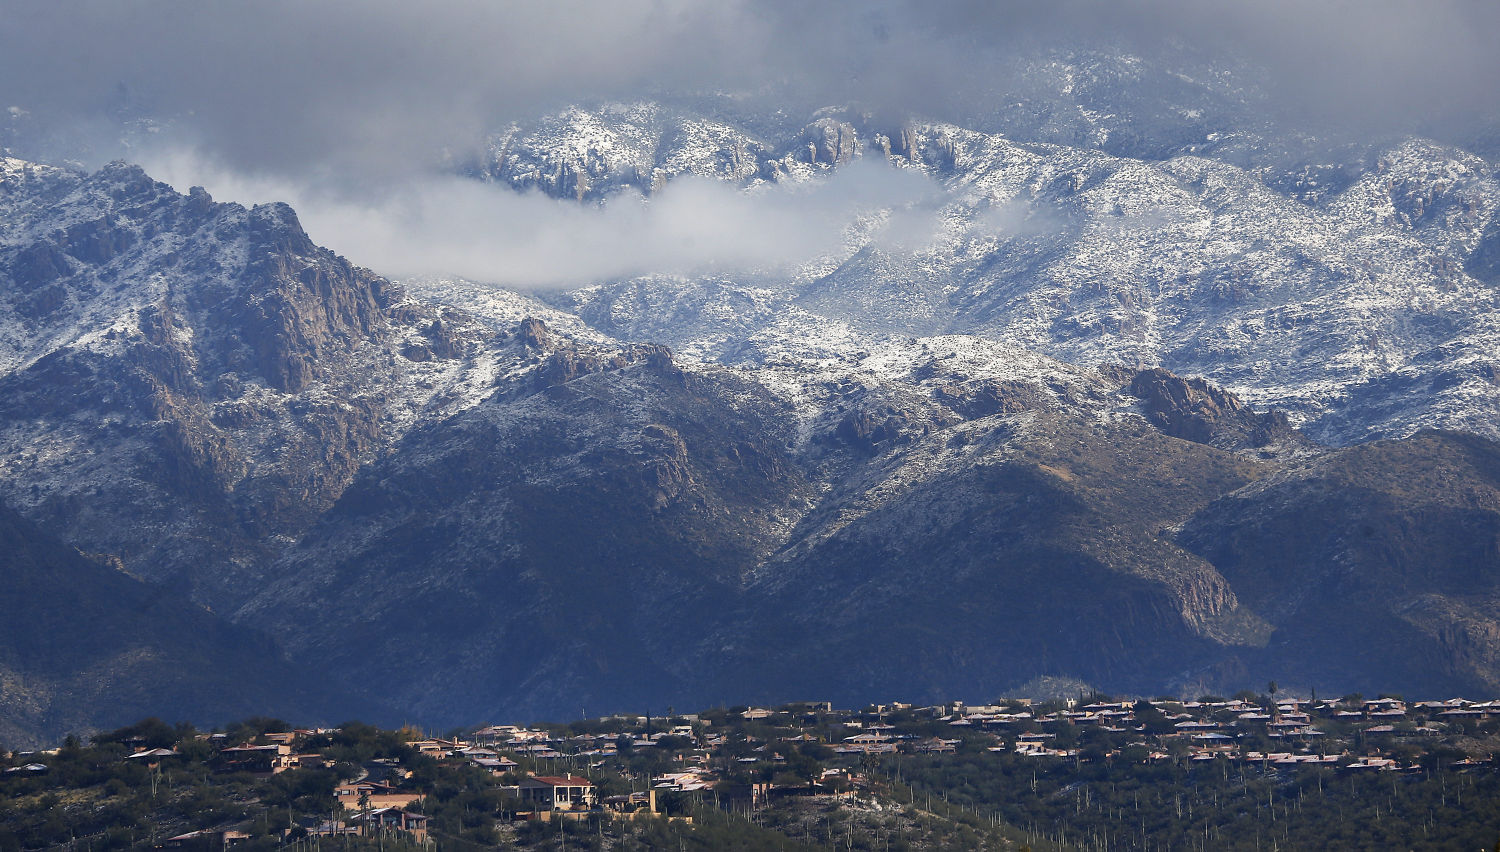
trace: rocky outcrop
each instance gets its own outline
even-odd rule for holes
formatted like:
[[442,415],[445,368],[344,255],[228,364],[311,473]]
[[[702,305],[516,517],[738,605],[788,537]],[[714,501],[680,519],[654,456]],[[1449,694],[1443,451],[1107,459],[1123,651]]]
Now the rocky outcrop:
[[448,360],[462,358],[468,351],[468,341],[462,332],[451,318],[439,317],[417,327],[418,331],[427,340],[431,351],[435,357]]
[[1284,413],[1278,412],[1257,413],[1248,408],[1233,395],[1199,378],[1181,378],[1166,370],[1158,368],[1138,372],[1131,378],[1126,391],[1140,400],[1142,412],[1150,423],[1166,434],[1182,439],[1223,448],[1258,448],[1291,436],[1293,431]]
[[249,212],[246,224],[250,257],[237,286],[241,294],[231,319],[239,326],[240,337],[254,352],[257,371],[274,389],[297,393],[322,373],[321,367],[332,357],[346,354],[356,344],[377,334],[386,327],[384,281],[313,245],[288,206],[275,204],[258,206]]
[[976,419],[998,414],[1009,414],[1035,410],[1044,410],[1051,407],[1051,398],[1043,389],[1032,383],[1021,381],[993,379],[985,379],[973,382],[940,385],[934,389],[933,396],[936,401],[968,419]]
[[838,166],[851,162],[861,151],[862,143],[856,130],[850,123],[831,118],[821,118],[805,127],[800,138],[803,155],[808,163]]
[[834,438],[866,452],[877,452],[893,445],[909,443],[927,432],[922,423],[904,412],[888,406],[879,406],[874,408],[855,410],[844,416],[838,423],[833,433]]
[[846,446],[863,455],[877,454],[906,446],[956,423],[960,419],[947,410],[927,404],[925,400],[898,395],[888,398],[880,396],[857,397],[834,424],[830,433],[819,436],[819,443]]
[[876,146],[886,157],[899,157],[914,162],[918,155],[918,135],[915,128],[910,123],[903,123],[893,131],[889,133],[876,132],[873,138]]
[[544,323],[540,320],[533,317],[529,317],[522,320],[516,331],[516,336],[524,346],[534,350],[543,351],[551,349],[553,345],[551,334]]
[[636,344],[613,348],[583,347],[572,343],[557,344],[543,322],[529,317],[519,325],[516,336],[528,353],[536,350],[548,353],[532,376],[530,384],[532,390],[543,390],[565,384],[585,375],[621,370],[632,365],[641,364],[661,375],[684,381],[687,377],[676,363],[670,348],[659,344]]
[[72,273],[72,266],[65,252],[55,243],[47,238],[16,250],[7,266],[8,276],[18,290],[24,293],[30,293]]

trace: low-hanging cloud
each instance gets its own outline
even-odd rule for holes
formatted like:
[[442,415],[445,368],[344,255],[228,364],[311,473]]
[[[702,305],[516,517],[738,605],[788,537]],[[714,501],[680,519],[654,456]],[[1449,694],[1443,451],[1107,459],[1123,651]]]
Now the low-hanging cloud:
[[747,191],[723,182],[697,178],[678,179],[650,198],[623,192],[598,205],[584,205],[453,176],[437,176],[401,185],[390,193],[374,198],[221,172],[188,152],[148,160],[147,169],[183,189],[207,175],[212,192],[235,200],[290,200],[313,239],[381,272],[395,276],[441,274],[521,288],[573,286],[652,273],[676,274],[713,273],[745,275],[786,274],[802,265],[841,250],[851,229],[895,211],[901,217],[928,216],[939,189],[918,171],[897,168],[872,158],[857,161],[822,179],[765,185]]

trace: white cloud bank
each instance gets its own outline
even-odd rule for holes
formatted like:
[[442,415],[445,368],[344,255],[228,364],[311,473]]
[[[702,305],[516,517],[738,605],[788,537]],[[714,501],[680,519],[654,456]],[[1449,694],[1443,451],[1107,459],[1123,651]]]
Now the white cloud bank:
[[928,219],[939,190],[926,176],[866,157],[823,178],[743,189],[724,182],[695,178],[677,179],[650,198],[623,192],[598,205],[584,205],[454,176],[439,175],[412,181],[371,198],[274,179],[251,179],[216,168],[192,153],[150,155],[143,164],[149,173],[181,189],[204,184],[218,199],[251,203],[274,200],[291,203],[313,239],[383,274],[397,276],[439,274],[513,287],[535,288],[572,286],[651,273],[781,274],[841,249],[849,230],[874,217],[889,217],[887,228],[910,234]]

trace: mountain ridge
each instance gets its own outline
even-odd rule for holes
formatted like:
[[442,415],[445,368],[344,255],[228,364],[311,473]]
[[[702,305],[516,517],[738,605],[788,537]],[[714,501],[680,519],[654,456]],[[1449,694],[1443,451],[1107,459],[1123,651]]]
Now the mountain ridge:
[[[621,704],[827,697],[843,702],[1004,692],[1044,677],[1079,679],[1109,691],[1220,690],[1277,677],[1291,688],[1436,692],[1500,687],[1491,539],[1497,525],[1493,289],[1485,278],[1500,190],[1483,159],[1421,141],[1405,144],[1311,201],[1273,186],[1275,175],[1180,150],[1150,161],[946,125],[913,123],[878,134],[861,118],[829,110],[780,143],[748,146],[723,122],[697,136],[679,126],[661,180],[688,173],[736,182],[817,180],[857,158],[886,158],[943,186],[934,241],[913,250],[880,245],[871,234],[887,210],[851,230],[845,247],[791,275],[643,276],[534,297],[452,279],[387,280],[315,245],[289,207],[220,205],[199,189],[182,195],[121,163],[92,175],[5,160],[0,178],[0,497],[43,531],[270,634],[350,710],[396,704],[437,725]],[[588,152],[609,116],[578,109],[532,137],[511,134],[490,178],[589,202],[658,178]],[[1368,664],[1372,647],[1402,661],[1385,669]],[[1375,531],[1366,546],[1340,536],[1365,524]],[[1347,636],[1322,623],[1336,604]]]

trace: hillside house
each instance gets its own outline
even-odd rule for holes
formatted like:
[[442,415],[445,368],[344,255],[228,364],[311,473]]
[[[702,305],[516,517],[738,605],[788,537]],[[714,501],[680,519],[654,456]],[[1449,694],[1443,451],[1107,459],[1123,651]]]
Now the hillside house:
[[593,784],[584,777],[570,776],[540,776],[528,777],[521,780],[518,791],[522,800],[550,810],[585,810],[593,807],[596,802],[596,792]]
[[473,758],[471,762],[487,771],[492,775],[497,777],[517,768],[517,762],[504,757],[494,758]]
[[408,744],[421,754],[440,759],[450,756],[457,751],[463,748],[467,744],[457,740],[431,739],[415,741]]
[[403,790],[382,782],[367,781],[347,782],[336,786],[334,792],[336,800],[344,810],[354,812],[369,808],[375,809],[388,808],[403,809],[423,800],[424,794],[418,791]]
[[423,844],[427,839],[427,816],[410,812],[394,807],[384,807],[355,816],[349,820],[350,826],[358,826],[363,834],[394,832],[406,833],[416,844]]
[[260,774],[275,774],[284,771],[291,766],[291,747],[283,744],[270,744],[266,745],[244,745],[222,749],[218,754],[220,771],[242,771]]

